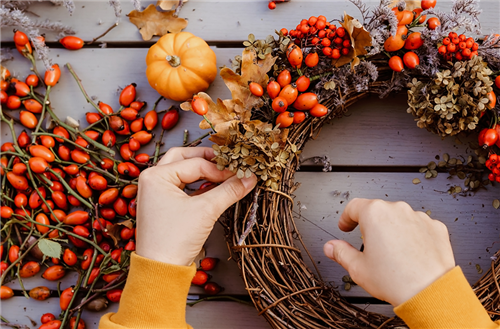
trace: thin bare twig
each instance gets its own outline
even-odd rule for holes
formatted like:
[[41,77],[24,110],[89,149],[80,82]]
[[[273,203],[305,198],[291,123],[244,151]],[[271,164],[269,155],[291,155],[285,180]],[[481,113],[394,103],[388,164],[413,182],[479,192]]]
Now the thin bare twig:
[[237,244],[239,246],[241,246],[253,227],[257,221],[256,217],[258,206],[259,208],[258,201],[258,197],[260,193],[260,189],[256,188],[254,191],[252,207],[251,208],[249,219],[245,230],[241,236]]
[[100,35],[92,40],[93,41],[86,42],[87,45],[89,45],[95,42],[106,35],[108,33],[120,24],[117,22],[115,22],[112,26],[108,28],[105,32]]

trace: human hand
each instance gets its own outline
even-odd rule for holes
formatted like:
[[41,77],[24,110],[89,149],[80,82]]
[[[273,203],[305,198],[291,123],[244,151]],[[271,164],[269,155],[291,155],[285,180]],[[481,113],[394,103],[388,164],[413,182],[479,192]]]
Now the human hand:
[[340,240],[334,240],[327,242],[324,246],[325,255],[338,263],[348,271],[352,279],[374,297],[387,301],[394,306],[398,306],[417,294],[443,275],[455,267],[455,262],[446,226],[442,222],[431,219],[426,213],[415,211],[405,202],[386,202],[382,200],[353,199],[346,207],[340,218],[338,225],[341,230],[347,232],[351,231],[359,224],[364,243],[364,252],[359,251],[347,242]]
[[[219,171],[215,164],[209,161],[214,158],[213,149],[205,147],[194,148],[174,148],[169,150],[157,165],[142,172],[139,178],[139,188],[137,198],[137,241],[136,252],[140,256],[171,264],[186,266],[190,265],[198,254],[213,228],[214,224],[223,212],[230,206],[241,199],[255,187],[257,180],[255,175],[249,178],[239,179],[229,170]],[[185,185],[202,179],[221,184],[201,194],[190,196],[183,191]]]

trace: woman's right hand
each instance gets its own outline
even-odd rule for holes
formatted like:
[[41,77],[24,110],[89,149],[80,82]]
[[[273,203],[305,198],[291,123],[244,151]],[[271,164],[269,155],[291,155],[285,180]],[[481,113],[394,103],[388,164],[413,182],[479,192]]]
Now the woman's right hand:
[[446,226],[442,222],[431,219],[425,212],[415,211],[405,202],[388,202],[381,200],[353,199],[346,207],[340,218],[338,225],[342,231],[348,232],[354,230],[359,224],[364,244],[364,252],[359,251],[347,242],[340,240],[333,240],[326,243],[324,247],[324,254],[338,263],[348,271],[353,281],[362,287],[373,296],[388,302],[394,306],[398,306],[417,294],[456,266]]

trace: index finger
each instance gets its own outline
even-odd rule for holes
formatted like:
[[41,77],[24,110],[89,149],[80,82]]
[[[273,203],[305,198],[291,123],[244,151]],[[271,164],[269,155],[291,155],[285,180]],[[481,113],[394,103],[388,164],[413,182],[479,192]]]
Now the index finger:
[[367,208],[368,205],[372,200],[360,198],[355,198],[348,203],[340,217],[338,225],[339,229],[345,232],[349,232],[355,229],[359,223],[362,211]]
[[203,158],[210,161],[215,157],[214,153],[212,148],[208,147],[173,147],[165,154],[159,162],[158,165],[163,165],[183,160],[187,159],[196,158]]

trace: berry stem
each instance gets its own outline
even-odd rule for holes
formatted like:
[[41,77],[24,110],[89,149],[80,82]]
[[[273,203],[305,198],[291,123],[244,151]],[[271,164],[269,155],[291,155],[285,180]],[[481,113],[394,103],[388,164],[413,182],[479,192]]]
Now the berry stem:
[[157,163],[160,151],[160,149],[163,144],[162,142],[165,130],[162,129],[159,140],[156,143],[154,156],[153,161],[153,165],[156,165]]
[[83,86],[81,82],[81,80],[73,69],[70,63],[66,63],[65,65],[77,83],[79,88],[86,99],[88,103],[90,103],[101,115],[106,116],[108,116],[103,112],[102,112],[98,105],[93,102],[91,98],[88,95]]
[[211,127],[211,128],[215,134],[217,133],[214,127],[210,121],[206,116],[207,115],[203,115],[203,118],[208,122]]
[[41,112],[39,120],[34,132],[32,134],[32,144],[36,144],[36,135],[38,132],[45,117],[46,108],[50,103],[48,100],[49,95],[51,90],[51,86],[47,86],[46,92],[43,103],[42,104],[42,112]]

